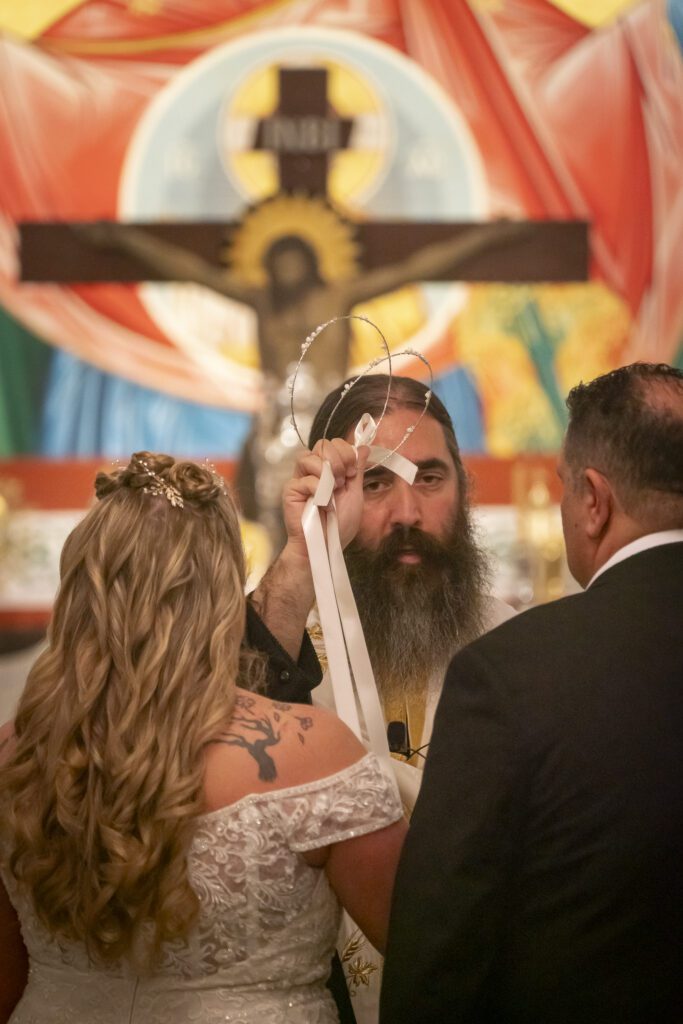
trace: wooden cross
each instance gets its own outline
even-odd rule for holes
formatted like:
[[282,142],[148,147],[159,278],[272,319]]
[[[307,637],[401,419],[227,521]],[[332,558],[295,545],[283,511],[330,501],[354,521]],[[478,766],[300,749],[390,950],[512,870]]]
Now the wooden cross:
[[[239,281],[233,270],[224,266],[226,243],[241,222],[114,223],[107,247],[99,247],[68,223],[20,223],[21,280],[59,283],[165,281],[193,281],[252,307],[256,313],[261,366],[270,377],[281,381],[299,355],[302,339],[320,323],[348,312],[361,302],[410,282],[436,280],[519,282],[581,281],[588,277],[588,224],[565,221],[530,222],[513,236],[509,222],[483,224],[395,220],[351,224],[357,251],[355,275],[342,283],[325,281],[321,273],[313,282],[315,293],[293,292],[290,305],[276,300],[275,279],[260,289]],[[335,114],[327,98],[327,71],[323,68],[279,69],[280,100],[274,114],[256,124],[253,149],[273,152],[277,158],[280,194],[303,193],[319,201],[327,198],[330,156],[349,145],[354,123]],[[324,348],[314,353],[309,363],[324,389],[340,379],[348,368],[350,332],[347,320],[329,330]],[[247,447],[238,482],[244,514],[266,522],[276,537],[280,531],[279,507],[262,509],[256,500],[254,480],[266,469],[260,449]]]
[[[276,153],[281,192],[299,192],[326,197],[330,156],[348,147],[353,129],[352,119],[338,117],[328,101],[326,68],[279,68],[279,104],[272,116],[258,121],[252,148]],[[501,227],[494,221],[482,227],[491,233],[492,245],[450,271],[446,268],[422,280],[448,281],[549,282],[586,280],[588,272],[588,226],[584,221],[530,221],[528,231],[518,242],[495,248],[495,239]],[[73,232],[68,222],[29,222],[20,223],[21,272],[22,281],[65,283],[171,280],[166,273],[157,273],[131,255],[115,248],[97,250]],[[398,221],[363,222],[354,227],[359,249],[359,273],[401,262],[430,244],[452,238],[471,230],[475,223]],[[227,238],[240,222],[211,222],[135,223],[152,235],[219,266]],[[124,234],[128,227],[122,222],[114,229]]]
[[330,156],[335,152],[347,148],[353,127],[352,119],[338,117],[329,104],[327,96],[327,81],[328,73],[326,68],[280,68],[278,72],[279,82],[279,105],[274,114],[258,122],[253,150],[265,150],[277,154],[280,190],[286,192],[306,192],[310,194],[326,194]]

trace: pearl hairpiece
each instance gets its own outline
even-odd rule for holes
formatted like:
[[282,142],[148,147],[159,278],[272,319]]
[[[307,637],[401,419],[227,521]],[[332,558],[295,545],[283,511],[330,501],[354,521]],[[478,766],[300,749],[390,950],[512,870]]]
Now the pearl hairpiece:
[[[174,507],[184,509],[184,499],[179,489],[152,470],[146,461],[138,458],[136,461],[146,475],[152,482],[142,488],[143,493],[156,497],[163,497]],[[206,458],[203,464],[204,468],[209,472],[215,485],[220,488],[223,494],[228,494],[224,479],[218,472],[215,466]],[[120,458],[115,458],[112,463],[116,472],[121,472],[122,467]]]
[[208,458],[205,458],[203,465],[211,474],[214,484],[219,487],[223,494],[228,494],[224,479],[220,473],[217,470],[214,464],[209,461]]
[[148,486],[143,487],[143,492],[155,496],[159,496],[163,497],[174,507],[184,508],[184,500],[179,490],[152,470],[144,460],[138,460],[147,476],[151,479],[152,483]]

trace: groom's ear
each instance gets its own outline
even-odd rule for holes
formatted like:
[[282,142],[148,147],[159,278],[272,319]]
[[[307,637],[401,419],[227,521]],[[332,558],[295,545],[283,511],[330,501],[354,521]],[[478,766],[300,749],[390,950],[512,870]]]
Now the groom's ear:
[[583,503],[584,507],[584,528],[587,536],[592,540],[599,540],[609,528],[615,509],[615,496],[608,478],[602,472],[588,466],[584,471]]

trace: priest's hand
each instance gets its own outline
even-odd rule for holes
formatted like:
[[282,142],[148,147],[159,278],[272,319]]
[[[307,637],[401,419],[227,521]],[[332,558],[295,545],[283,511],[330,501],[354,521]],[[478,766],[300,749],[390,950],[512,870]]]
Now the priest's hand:
[[[355,449],[344,440],[319,441],[312,451],[305,451],[298,459],[293,476],[283,491],[283,512],[287,535],[285,547],[258,585],[250,599],[256,611],[270,631],[294,660],[298,658],[306,621],[315,597],[307,548],[303,532],[302,517],[308,499],[315,494],[323,468],[323,460],[329,461],[335,481],[334,493],[341,542],[344,547],[352,540],[358,530],[363,509],[363,476],[370,449],[365,446],[359,447],[357,459]],[[326,513],[321,509],[323,522]]]
[[334,494],[341,545],[345,548],[355,536],[360,524],[363,508],[363,477],[369,453],[368,446],[360,446],[357,450],[343,439],[320,440],[310,452],[303,453],[297,461],[293,476],[283,493],[283,513],[288,538],[287,545],[307,557],[305,540],[303,535],[302,518],[306,503],[315,493],[321,476],[324,463],[328,461],[334,478]]

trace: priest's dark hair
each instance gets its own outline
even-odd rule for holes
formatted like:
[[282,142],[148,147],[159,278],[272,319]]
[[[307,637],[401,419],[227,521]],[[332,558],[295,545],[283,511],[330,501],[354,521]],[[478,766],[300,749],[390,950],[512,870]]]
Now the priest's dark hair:
[[[360,378],[349,390],[333,415],[333,410],[348,383],[352,383],[357,378],[349,378],[328,394],[322,403],[314,419],[309,436],[309,448],[313,447],[324,435],[329,439],[340,437],[345,438],[353,430],[363,414],[367,412],[377,420],[381,415],[387,395],[387,389],[391,379],[391,389],[387,410],[388,414],[399,408],[415,409],[416,421],[424,407],[427,384],[414,378],[375,373]],[[466,499],[468,492],[468,477],[463,464],[452,420],[443,402],[432,392],[426,413],[439,423],[443,430],[446,444],[455,466],[461,498]]]

